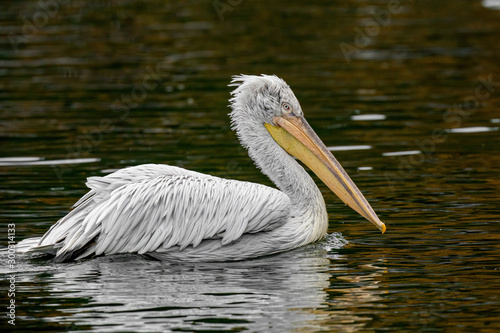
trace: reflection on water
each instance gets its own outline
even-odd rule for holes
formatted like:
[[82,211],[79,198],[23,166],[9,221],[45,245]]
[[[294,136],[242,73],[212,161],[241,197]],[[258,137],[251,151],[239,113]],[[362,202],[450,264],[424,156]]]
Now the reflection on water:
[[[328,254],[346,243],[340,235],[331,235],[327,242],[275,256],[249,261],[227,264],[219,263],[187,265],[148,260],[141,256],[121,255],[96,259],[74,264],[52,265],[38,262],[43,267],[36,267],[37,263],[23,262],[18,272],[18,289],[24,298],[24,307],[38,307],[40,303],[62,302],[55,314],[52,308],[43,308],[36,316],[64,328],[99,327],[99,331],[108,331],[140,330],[147,326],[149,331],[180,330],[196,327],[200,329],[231,330],[249,329],[253,331],[280,330],[319,328],[317,318],[321,309],[326,307],[326,293],[329,283],[331,260],[339,259],[342,255]],[[109,318],[114,318],[110,326]]]
[[[59,265],[41,259],[19,260],[15,269],[17,280],[17,327],[26,330],[162,331],[177,330],[324,331],[460,332],[500,330],[499,238],[500,140],[499,132],[500,80],[498,33],[500,29],[498,1],[402,1],[392,10],[386,0],[349,1],[340,3],[319,1],[228,2],[223,13],[210,1],[113,1],[62,2],[51,13],[40,1],[0,2],[0,74],[0,237],[6,245],[8,224],[15,223],[15,240],[42,234],[86,192],[85,177],[104,174],[123,167],[145,163],[166,163],[219,176],[273,185],[254,166],[230,129],[227,110],[230,75],[269,73],[283,77],[293,87],[309,122],[363,192],[388,228],[384,236],[342,203],[321,183],[330,219],[330,232],[340,231],[349,242],[330,246],[328,242],[277,256],[227,265],[172,265],[137,256],[120,256]],[[10,269],[1,266],[2,283],[7,283]],[[0,322],[1,330],[12,328],[3,318]],[[0,302],[7,305],[8,296],[2,291]],[[351,46],[347,55],[339,45]]]
[[481,126],[477,126],[475,127],[455,128],[450,129],[446,130],[448,133],[477,133],[494,131],[498,131],[500,128],[498,127],[489,127]]
[[498,0],[482,0],[481,2],[482,6],[483,6],[487,8],[496,10],[500,10],[500,1]]
[[365,114],[361,115],[355,115],[351,116],[351,120],[360,121],[365,121],[382,120],[386,119],[386,116],[382,114]]
[[389,152],[382,153],[383,156],[399,156],[412,155],[421,154],[423,153],[419,150],[413,150],[409,151],[405,151]]
[[349,146],[338,146],[326,147],[331,151],[340,151],[359,150],[372,149],[372,146],[368,145],[351,145]]
[[8,157],[4,158],[0,158],[0,166],[5,166],[28,165],[63,165],[74,164],[89,163],[98,162],[101,160],[98,158],[85,158],[73,159],[51,160],[46,160],[41,157]]

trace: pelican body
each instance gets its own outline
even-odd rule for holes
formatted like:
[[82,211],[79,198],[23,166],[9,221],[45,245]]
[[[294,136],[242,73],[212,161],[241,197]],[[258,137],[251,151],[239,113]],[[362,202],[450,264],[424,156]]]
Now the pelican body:
[[119,170],[103,177],[90,177],[86,184],[91,190],[72,207],[70,212],[56,223],[40,238],[31,238],[19,243],[28,253],[41,252],[54,255],[54,261],[60,262],[120,253],[132,253],[147,254],[161,260],[192,261],[229,261],[249,259],[293,249],[323,239],[327,233],[328,217],[323,196],[314,181],[294,157],[300,160],[314,172],[338,197],[385,233],[385,227],[354,183],[305,120],[300,104],[290,88],[281,78],[268,75],[254,76],[241,75],[233,77],[230,86],[236,87],[230,100],[232,128],[256,165],[276,185],[277,189],[254,183],[224,179],[168,165],[146,164]]

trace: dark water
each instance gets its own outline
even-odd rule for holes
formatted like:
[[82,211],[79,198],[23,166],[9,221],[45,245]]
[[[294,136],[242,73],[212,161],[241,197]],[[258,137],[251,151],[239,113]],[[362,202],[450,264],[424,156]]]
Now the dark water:
[[[162,263],[139,256],[117,256],[64,264],[18,258],[12,268],[2,256],[1,330],[36,331],[233,331],[492,332],[500,330],[500,153],[500,5],[498,1],[286,1],[113,1],[5,1],[0,4],[0,175],[1,244],[6,245],[9,239],[8,224],[14,224],[16,241],[45,232],[86,190],[84,178],[141,163],[165,163],[224,177],[270,184],[255,168],[229,128],[227,103],[230,75],[269,73],[283,77],[293,88],[312,127],[335,154],[389,228],[384,235],[343,204],[321,184],[330,217],[330,237],[325,242],[272,257],[242,263],[185,265]],[[15,299],[16,327],[9,325],[6,307]],[[8,297],[9,276],[15,274],[15,297]]]

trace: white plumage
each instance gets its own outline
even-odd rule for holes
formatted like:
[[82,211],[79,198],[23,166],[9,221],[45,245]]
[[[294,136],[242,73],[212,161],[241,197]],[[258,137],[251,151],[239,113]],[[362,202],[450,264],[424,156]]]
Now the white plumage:
[[[257,165],[276,185],[280,190],[253,183],[219,178],[172,166],[149,164],[122,169],[103,177],[90,177],[86,184],[91,190],[77,202],[69,213],[50,228],[48,232],[35,243],[32,238],[18,244],[25,252],[43,252],[55,255],[56,262],[119,253],[140,253],[167,260],[216,261],[241,260],[288,250],[320,239],[326,235],[328,220],[323,198],[311,177],[274,138],[274,133],[265,126],[276,126],[276,117],[303,119],[300,106],[292,91],[284,81],[274,76],[251,76],[241,75],[233,78],[232,84],[238,87],[232,92],[230,116],[232,125],[241,142]],[[344,187],[343,192],[352,193],[351,189]]]

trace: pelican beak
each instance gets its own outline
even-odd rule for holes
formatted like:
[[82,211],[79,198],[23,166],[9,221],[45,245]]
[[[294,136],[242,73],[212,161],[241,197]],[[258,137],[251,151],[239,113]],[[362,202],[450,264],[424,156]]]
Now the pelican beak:
[[275,117],[273,118],[274,126],[265,122],[265,126],[277,143],[290,154],[297,158],[311,169],[342,201],[368,220],[384,233],[386,229],[385,225],[378,217],[368,202],[347,174],[340,164],[323,143],[304,118],[292,114]]

